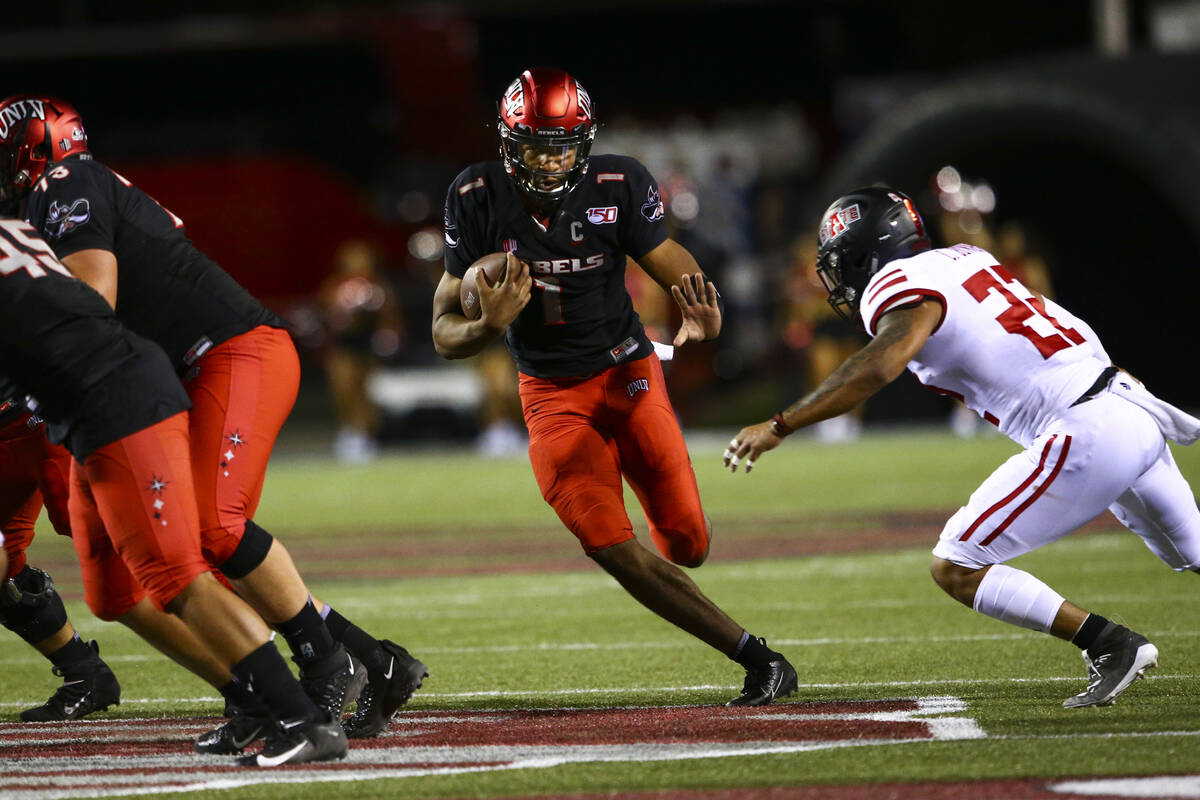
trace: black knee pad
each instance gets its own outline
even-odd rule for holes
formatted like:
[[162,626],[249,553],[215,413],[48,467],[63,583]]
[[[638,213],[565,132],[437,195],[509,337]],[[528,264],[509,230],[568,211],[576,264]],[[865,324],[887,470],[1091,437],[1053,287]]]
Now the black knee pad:
[[245,577],[265,560],[274,539],[271,535],[249,519],[245,524],[243,536],[234,552],[219,568],[228,579],[235,580]]
[[49,575],[43,571],[28,565],[12,579],[5,580],[0,588],[0,623],[33,646],[56,633],[66,624],[68,618],[64,605]]

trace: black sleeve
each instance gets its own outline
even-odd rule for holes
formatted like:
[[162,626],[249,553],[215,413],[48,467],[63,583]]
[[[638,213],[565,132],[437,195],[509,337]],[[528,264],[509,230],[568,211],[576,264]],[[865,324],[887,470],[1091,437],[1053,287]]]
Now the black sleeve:
[[655,180],[644,166],[630,158],[624,183],[629,192],[627,212],[622,214],[623,222],[620,232],[622,247],[628,255],[637,260],[664,242],[668,237],[664,206]]
[[86,249],[114,250],[116,211],[111,190],[96,180],[96,172],[66,162],[52,168],[31,194],[28,212],[28,220],[50,245],[60,259],[75,252]]
[[484,228],[485,209],[480,205],[479,198],[485,194],[482,177],[471,175],[469,171],[464,171],[452,183],[448,189],[444,214],[444,262],[446,272],[460,279],[473,263],[489,251],[483,249],[482,236],[477,232]]

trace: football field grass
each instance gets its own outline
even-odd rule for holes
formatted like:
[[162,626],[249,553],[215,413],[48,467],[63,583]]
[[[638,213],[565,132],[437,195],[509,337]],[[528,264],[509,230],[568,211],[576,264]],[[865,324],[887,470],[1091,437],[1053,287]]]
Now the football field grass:
[[[728,435],[691,438],[698,481],[716,532],[709,562],[689,575],[739,623],[788,656],[800,674],[800,693],[765,711],[722,707],[741,687],[740,667],[644,610],[587,560],[538,495],[527,461],[431,450],[390,455],[371,465],[347,467],[322,458],[291,457],[274,461],[256,520],[286,542],[314,592],[371,633],[400,642],[428,665],[432,674],[385,737],[353,745],[346,763],[270,771],[233,768],[228,759],[189,755],[191,740],[221,712],[214,690],[172,665],[119,626],[94,620],[83,605],[68,543],[45,533],[30,548],[31,561],[53,572],[81,634],[97,640],[124,687],[122,704],[81,724],[29,727],[14,722],[19,709],[44,699],[56,684],[44,660],[7,633],[0,655],[0,798],[59,798],[186,790],[178,796],[235,798],[500,797],[654,792],[686,798],[724,789],[727,798],[756,796],[766,788],[974,781],[999,795],[960,787],[943,796],[1074,797],[1059,786],[1065,779],[1200,774],[1200,588],[1197,575],[1172,573],[1108,516],[1060,542],[1015,561],[1082,606],[1134,627],[1159,645],[1160,665],[1110,707],[1064,711],[1060,702],[1086,684],[1078,651],[1065,643],[983,618],[947,598],[928,577],[929,552],[944,520],[1015,446],[996,436],[959,440],[939,431],[898,431],[832,447],[797,436],[763,459],[749,476],[720,469],[720,452]],[[1186,477],[1200,486],[1200,448],[1175,448]],[[845,797],[940,796],[933,790],[891,795],[869,787]],[[630,495],[629,508],[640,533],[645,525]]]

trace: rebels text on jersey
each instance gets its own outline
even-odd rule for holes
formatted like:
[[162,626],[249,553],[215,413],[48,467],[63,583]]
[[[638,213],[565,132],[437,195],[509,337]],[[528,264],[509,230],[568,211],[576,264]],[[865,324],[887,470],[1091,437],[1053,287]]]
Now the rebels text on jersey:
[[0,373],[19,396],[30,395],[37,400],[37,413],[47,421],[51,441],[65,444],[80,462],[93,450],[190,407],[190,403],[161,349],[123,329],[103,297],[67,271],[29,224],[15,219],[0,219]]
[[1017,442],[1027,447],[1053,418],[1080,397],[1111,362],[1094,331],[1081,319],[1022,285],[987,251],[965,244],[948,248],[932,250],[886,264],[865,287],[859,312],[868,334],[875,336],[880,318],[888,311],[932,300],[942,305],[942,317],[938,326],[908,366],[922,384],[941,393],[956,397]]
[[180,374],[208,348],[263,324],[284,328],[283,323],[189,241],[181,220],[111,169],[93,160],[69,159],[49,167],[30,195],[27,217],[61,258],[84,249],[101,249],[114,253],[118,264],[117,317],[127,328],[161,345]]
[[586,376],[623,362],[647,357],[652,350],[625,286],[626,255],[638,260],[667,239],[659,190],[647,170],[633,158],[615,155],[591,156],[588,174],[563,202],[546,229],[533,219],[499,161],[475,164],[463,171],[448,189],[445,213],[445,270],[459,279],[476,259],[493,252],[509,251],[530,264],[534,282],[531,300],[505,334],[507,345],[522,373],[545,378]]

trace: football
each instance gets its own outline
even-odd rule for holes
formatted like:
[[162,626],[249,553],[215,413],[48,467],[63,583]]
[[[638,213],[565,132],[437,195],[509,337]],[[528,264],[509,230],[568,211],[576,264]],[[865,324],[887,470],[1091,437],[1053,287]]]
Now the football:
[[465,317],[472,320],[477,319],[481,316],[481,309],[477,287],[477,275],[479,270],[483,270],[489,286],[493,286],[506,275],[506,254],[502,251],[483,256],[472,264],[465,272],[461,282],[460,293],[460,301],[463,313]]

